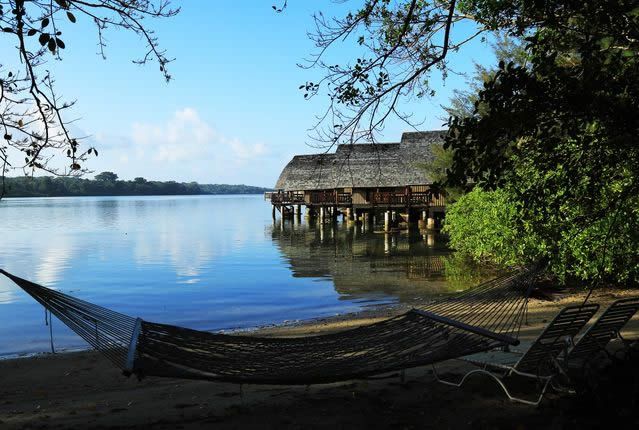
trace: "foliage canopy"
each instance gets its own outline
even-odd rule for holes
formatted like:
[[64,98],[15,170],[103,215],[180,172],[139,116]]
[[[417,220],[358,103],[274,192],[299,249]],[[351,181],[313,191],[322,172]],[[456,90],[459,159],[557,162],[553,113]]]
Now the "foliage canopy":
[[[471,39],[461,39],[456,30],[462,21],[472,21],[477,31],[471,38],[498,33],[524,42],[524,57],[500,62],[467,97],[473,102],[453,106],[445,148],[454,155],[446,180],[446,186],[476,186],[488,192],[475,191],[452,207],[446,226],[454,239],[456,230],[470,234],[469,223],[460,213],[482,226],[484,237],[471,235],[476,246],[467,252],[503,263],[521,263],[530,258],[547,257],[558,276],[634,282],[639,278],[639,115],[639,3],[633,0],[585,2],[573,0],[470,0],[442,2],[407,0],[393,2],[369,0],[357,11],[332,21],[318,19],[317,44],[322,49],[316,63],[327,70],[326,78],[309,89],[315,93],[325,84],[331,99],[324,136],[329,143],[348,137],[352,142],[363,136],[372,140],[391,114],[409,120],[396,109],[400,99],[432,95],[428,79],[433,72],[449,73],[447,58]],[[363,57],[346,67],[320,63],[324,49],[352,34],[363,48]],[[490,225],[501,225],[512,242],[508,245]],[[481,205],[487,212],[475,211],[472,205]],[[504,211],[499,217],[490,207]]]
[[183,183],[172,181],[152,181],[139,177],[131,181],[119,180],[114,172],[103,172],[95,176],[94,180],[72,177],[49,177],[51,176],[5,178],[6,182],[6,195],[10,197],[42,197],[75,196],[154,195],[189,195],[212,194],[261,194],[271,189],[259,187],[243,185],[213,184],[200,184],[195,182]]

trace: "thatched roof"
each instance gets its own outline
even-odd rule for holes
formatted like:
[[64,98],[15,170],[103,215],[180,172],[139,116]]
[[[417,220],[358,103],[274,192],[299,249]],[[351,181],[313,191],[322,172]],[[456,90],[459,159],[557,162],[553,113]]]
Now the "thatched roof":
[[444,131],[428,131],[404,133],[400,143],[368,144],[339,145],[334,153],[295,156],[284,168],[274,188],[279,190],[292,191],[357,187],[368,188],[431,184],[433,179],[428,178],[422,165],[431,160],[433,156],[431,147],[432,143],[443,143]]

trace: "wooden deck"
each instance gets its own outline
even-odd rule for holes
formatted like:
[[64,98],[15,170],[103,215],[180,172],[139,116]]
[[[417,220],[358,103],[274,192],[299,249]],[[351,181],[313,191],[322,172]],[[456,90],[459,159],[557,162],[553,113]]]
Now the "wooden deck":
[[303,205],[310,207],[335,206],[339,207],[368,208],[402,208],[411,207],[416,208],[445,207],[444,196],[427,191],[412,192],[410,188],[400,191],[380,191],[358,190],[358,192],[350,192],[330,190],[295,192],[273,192],[268,195],[272,204],[276,206],[288,206]]

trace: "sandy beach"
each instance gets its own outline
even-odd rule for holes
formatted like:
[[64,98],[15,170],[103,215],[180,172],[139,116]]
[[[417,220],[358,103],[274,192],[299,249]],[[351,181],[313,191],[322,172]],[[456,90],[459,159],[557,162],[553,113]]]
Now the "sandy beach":
[[[460,390],[435,382],[430,367],[407,370],[403,384],[398,375],[389,375],[384,379],[356,381],[306,387],[243,385],[156,378],[148,378],[142,381],[125,377],[107,361],[93,351],[0,360],[0,429],[46,429],[84,428],[99,429],[132,428],[174,429],[227,428],[451,428],[471,429],[514,428],[597,428],[604,421],[598,421],[596,415],[584,417],[583,410],[574,398],[551,393],[539,408],[509,402],[492,381],[479,375]],[[368,323],[401,312],[402,308],[386,308],[382,310],[282,327],[270,327],[257,331],[261,336],[297,336],[329,332]],[[561,307],[582,302],[584,294],[576,294],[552,301],[530,300],[528,325],[522,328],[522,343],[532,340]],[[604,307],[616,299],[637,295],[631,290],[599,290],[589,300]],[[627,339],[639,338],[639,321],[636,316],[622,333]],[[446,373],[455,373],[465,369],[464,364],[449,361],[440,368]],[[622,427],[636,428],[637,423],[612,412]]]

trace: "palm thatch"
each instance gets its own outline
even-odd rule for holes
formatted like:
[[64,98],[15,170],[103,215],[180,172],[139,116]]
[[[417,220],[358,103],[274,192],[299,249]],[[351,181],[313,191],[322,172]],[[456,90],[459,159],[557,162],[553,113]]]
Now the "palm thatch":
[[432,182],[422,165],[433,159],[432,144],[443,142],[445,131],[404,132],[400,143],[368,144],[339,145],[334,153],[303,155],[295,156],[284,168],[274,188],[278,190],[289,191],[315,190],[345,188],[373,188],[400,187],[410,185],[426,185]]

